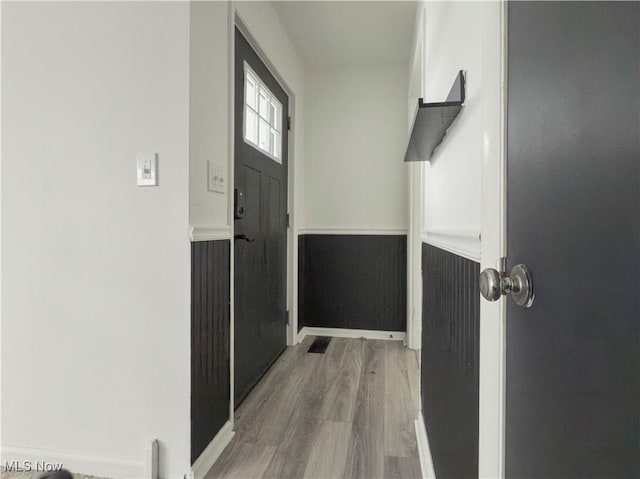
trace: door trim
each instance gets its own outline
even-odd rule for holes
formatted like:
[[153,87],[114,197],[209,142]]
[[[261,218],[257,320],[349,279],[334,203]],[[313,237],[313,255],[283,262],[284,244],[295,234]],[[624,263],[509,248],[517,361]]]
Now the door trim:
[[[482,82],[487,87],[483,94],[485,103],[482,124],[483,145],[481,182],[482,186],[481,213],[482,217],[481,246],[481,269],[495,267],[506,254],[506,167],[507,49],[507,1],[501,0],[492,7],[499,10],[486,17],[486,23],[483,27],[483,53],[498,55],[489,60],[499,62],[500,68],[484,68]],[[479,429],[479,477],[505,478],[505,331],[506,309],[504,298],[493,303],[481,299],[480,309]]]
[[[423,179],[424,169],[423,162],[413,162],[408,165],[407,172],[408,194],[407,198],[409,222],[407,237],[407,336],[406,345],[411,349],[417,350],[421,349],[422,333],[422,263],[421,259],[422,243],[421,235],[424,217],[424,183]],[[418,16],[414,41],[414,49],[411,53],[410,74],[417,68],[419,72],[419,98],[425,97],[425,46],[426,14],[425,9],[422,5],[418,11]],[[410,130],[413,123],[408,123],[408,133]],[[418,98],[411,98],[412,102]]]
[[[228,56],[227,60],[228,76],[228,103],[227,107],[228,113],[228,156],[229,160],[227,185],[235,185],[235,96],[235,8],[232,1],[228,3]],[[229,366],[230,370],[229,419],[232,431],[235,427],[235,403],[234,399],[235,393],[235,347],[235,322],[234,318],[235,280],[235,254],[234,241],[230,240],[229,263],[230,292],[229,305]],[[234,189],[229,186],[227,194],[227,222],[230,232],[230,238],[233,238],[234,230]]]
[[[287,309],[292,312],[289,324],[286,329],[286,346],[296,345],[298,328],[297,307],[297,246],[298,227],[295,211],[295,174],[296,154],[295,143],[296,121],[296,96],[285,80],[279,73],[240,14],[234,1],[230,1],[228,66],[229,72],[228,104],[229,118],[229,177],[228,184],[235,186],[235,28],[239,30],[264,64],[288,96],[289,100],[289,108],[288,115],[291,119],[288,141],[287,202],[287,210],[290,216],[290,224],[287,232],[286,297]],[[235,248],[232,240],[230,255],[230,273],[231,281],[230,304],[230,367],[231,371],[230,398],[230,412],[232,423],[235,410],[234,400],[235,394],[235,351],[234,347],[235,341],[235,290],[233,278],[235,278]],[[229,196],[227,214],[232,236],[235,234],[233,192]]]

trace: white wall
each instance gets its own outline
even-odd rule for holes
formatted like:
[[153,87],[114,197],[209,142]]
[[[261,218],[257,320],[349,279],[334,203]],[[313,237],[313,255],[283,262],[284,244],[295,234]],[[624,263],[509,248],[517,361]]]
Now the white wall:
[[481,207],[481,176],[483,129],[482,131],[484,94],[482,70],[493,66],[485,64],[482,37],[483,19],[491,2],[426,2],[424,6],[426,19],[425,38],[425,70],[424,89],[425,101],[430,102],[444,101],[459,70],[466,70],[466,98],[465,105],[458,118],[451,127],[440,148],[424,167],[424,237],[430,241],[449,248],[460,254],[478,260],[480,255]]
[[[161,477],[181,477],[190,469],[189,386],[189,318],[190,312],[188,219],[189,3],[141,2],[40,3],[20,2],[3,4],[2,29],[3,110],[2,141],[2,457],[62,461],[69,468],[99,476],[142,476],[146,441],[152,436],[160,439]],[[159,152],[160,186],[142,188],[136,187],[136,155],[140,152]]]
[[228,230],[229,226],[228,204],[233,190],[232,185],[228,180],[226,194],[208,191],[208,160],[213,161],[223,167],[227,180],[231,179],[229,174],[231,169],[230,132],[232,126],[229,121],[230,93],[230,74],[228,66],[230,59],[230,39],[229,17],[231,10],[228,2],[211,2],[193,1],[190,6],[190,159],[189,217],[191,226],[198,231],[211,234],[213,230]]
[[407,143],[406,110],[408,79],[406,65],[379,65],[310,69],[307,76],[307,94],[306,157],[304,187],[305,206],[304,223],[305,230],[406,230],[408,223],[406,190],[407,186],[406,166],[403,162]]

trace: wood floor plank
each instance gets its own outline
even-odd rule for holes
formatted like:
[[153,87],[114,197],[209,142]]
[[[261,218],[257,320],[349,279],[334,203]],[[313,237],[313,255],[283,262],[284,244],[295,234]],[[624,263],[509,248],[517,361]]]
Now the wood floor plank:
[[353,422],[352,437],[345,473],[345,477],[375,479],[384,477],[384,395],[385,365],[384,342],[378,341],[366,341],[364,357]]
[[320,368],[324,358],[314,354],[305,354],[299,359],[296,367],[291,371],[291,375],[279,384],[277,390],[264,404],[264,410],[269,411],[269,414],[262,414],[260,426],[255,435],[255,443],[277,445],[281,445],[281,438],[286,435],[296,408],[306,406],[298,403],[302,392],[307,388],[313,374]]
[[353,421],[359,384],[362,371],[362,366],[365,342],[359,339],[355,340],[346,340],[342,340],[346,346],[343,357],[342,366],[335,378],[330,385],[324,399],[321,411],[321,417],[327,420],[343,422],[349,422]]
[[275,452],[277,447],[245,443],[238,441],[229,446],[224,452],[207,475],[205,479],[257,479],[262,477]]
[[321,424],[319,432],[314,442],[304,473],[304,479],[339,479],[344,477],[345,473],[345,467],[351,439],[351,434],[352,424],[348,422],[325,421]]
[[303,380],[300,381],[299,386],[290,396],[286,405],[290,413],[288,420],[279,435],[279,443],[273,458],[263,477],[276,479],[299,478],[303,476],[316,437],[319,432],[321,422],[320,409],[333,373],[330,367],[334,360],[331,356],[331,344],[326,354],[318,354],[308,353],[304,359],[311,357],[313,366],[305,369]]
[[[281,404],[285,395],[296,393],[300,376],[304,377],[306,362],[301,360],[306,357],[306,351],[313,340],[313,337],[306,337],[304,341],[294,347],[288,348],[254,389],[236,412],[234,428],[236,434],[241,436],[244,442],[277,445],[277,435],[268,436],[262,433],[263,429],[271,430],[275,419],[279,421],[280,417],[274,418],[274,414],[277,414],[277,406]],[[270,411],[270,414],[265,414],[264,411]]]
[[326,352],[324,353],[326,357],[326,368],[328,375],[337,374],[341,371],[346,351],[350,343],[348,339],[342,338],[332,338]]
[[384,472],[385,479],[422,479],[420,463],[419,458],[415,457],[411,457],[407,458],[403,457],[385,456],[384,463],[385,461],[385,474]]
[[384,451],[385,455],[403,457],[417,457],[418,453],[415,432],[415,422],[416,416],[415,403],[412,399],[412,393],[409,379],[407,350],[401,343],[389,341],[385,345],[385,380],[384,403]]

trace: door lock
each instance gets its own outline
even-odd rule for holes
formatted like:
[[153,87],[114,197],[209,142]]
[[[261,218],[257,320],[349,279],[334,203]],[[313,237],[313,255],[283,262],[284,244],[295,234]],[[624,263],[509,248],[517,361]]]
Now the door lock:
[[510,295],[517,305],[528,308],[533,304],[534,296],[534,292],[533,281],[531,273],[527,266],[520,264],[513,267],[509,276],[500,273],[496,270],[492,268],[488,268],[482,271],[480,275],[480,291],[482,296],[489,301],[497,301],[501,296]]
[[234,192],[234,219],[236,220],[244,218],[246,210],[245,207],[245,195],[243,190],[235,187]]

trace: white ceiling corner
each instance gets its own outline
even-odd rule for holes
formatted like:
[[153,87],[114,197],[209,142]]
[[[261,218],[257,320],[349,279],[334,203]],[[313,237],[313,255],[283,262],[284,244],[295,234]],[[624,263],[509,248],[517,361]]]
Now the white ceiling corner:
[[404,64],[409,62],[409,58],[417,5],[415,1],[333,1],[300,0],[296,1],[273,1],[274,6],[293,44],[307,67],[323,67],[357,65],[396,64]]

